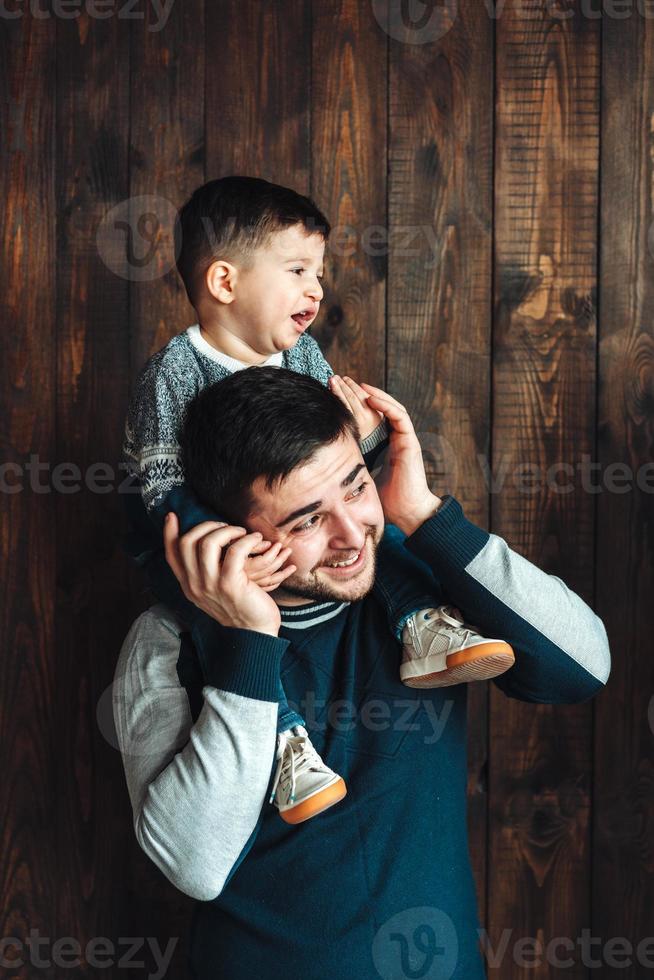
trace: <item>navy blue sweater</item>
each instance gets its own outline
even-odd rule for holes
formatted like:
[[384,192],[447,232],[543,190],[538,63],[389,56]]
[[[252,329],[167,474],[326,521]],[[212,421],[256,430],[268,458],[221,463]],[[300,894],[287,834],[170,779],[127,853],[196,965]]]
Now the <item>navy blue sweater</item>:
[[[206,888],[220,893],[196,906],[190,946],[191,975],[199,980],[271,980],[282,974],[296,980],[318,980],[423,977],[459,980],[480,980],[485,976],[479,946],[477,906],[468,850],[466,815],[466,685],[430,690],[407,689],[398,678],[400,648],[388,631],[383,610],[373,595],[342,608],[321,606],[335,614],[318,624],[299,630],[291,612],[284,612],[280,638],[217,626],[213,642],[222,641],[221,656],[204,660],[195,679],[178,664],[183,682],[199,703],[214,691],[246,701],[274,703],[280,672],[289,702],[300,706],[314,746],[329,766],[344,777],[349,793],[341,803],[297,827],[286,824],[260,794],[257,825],[244,828],[243,844],[222,881]],[[595,695],[607,681],[611,662],[602,621],[559,579],[542,572],[509,548],[504,540],[467,522],[456,499],[448,497],[437,514],[408,539],[405,546],[430,565],[439,580],[447,581],[450,599],[486,636],[505,637],[516,651],[516,665],[493,682],[510,697],[545,703],[583,702]],[[174,814],[162,813],[162,794],[148,813],[153,788],[143,807],[148,830],[136,829],[142,844],[171,880],[188,880],[169,854],[179,841]],[[199,868],[211,861],[212,841],[198,829]],[[269,788],[274,768],[274,741],[270,739],[265,760]],[[225,808],[220,827],[229,822],[229,799],[215,804]],[[234,806],[239,793],[238,782],[229,791]],[[189,792],[188,777],[175,793]],[[274,730],[274,713],[266,722]]]

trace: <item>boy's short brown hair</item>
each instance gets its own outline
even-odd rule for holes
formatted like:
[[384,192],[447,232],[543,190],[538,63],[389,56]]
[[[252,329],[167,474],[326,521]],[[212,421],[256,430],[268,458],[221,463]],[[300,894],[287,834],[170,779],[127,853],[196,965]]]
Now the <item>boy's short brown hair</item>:
[[309,234],[318,232],[327,241],[331,229],[328,221],[313,200],[291,189],[259,178],[233,175],[213,180],[197,188],[181,209],[175,229],[175,249],[177,269],[184,283],[190,301],[194,306],[199,281],[214,260],[221,258],[241,263],[247,267],[251,265],[255,250],[266,244],[271,234],[301,223]]

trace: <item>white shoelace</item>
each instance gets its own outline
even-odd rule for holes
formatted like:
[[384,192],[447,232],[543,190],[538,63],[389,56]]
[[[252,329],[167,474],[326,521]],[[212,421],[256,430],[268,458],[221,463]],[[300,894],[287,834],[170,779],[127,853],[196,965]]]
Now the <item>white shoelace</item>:
[[284,789],[290,779],[290,791],[289,802],[295,801],[296,778],[299,774],[313,767],[324,768],[324,764],[306,735],[289,736],[282,732],[279,737],[284,740],[281,757],[279,758],[271,792],[269,803],[273,802],[277,786],[281,783]]

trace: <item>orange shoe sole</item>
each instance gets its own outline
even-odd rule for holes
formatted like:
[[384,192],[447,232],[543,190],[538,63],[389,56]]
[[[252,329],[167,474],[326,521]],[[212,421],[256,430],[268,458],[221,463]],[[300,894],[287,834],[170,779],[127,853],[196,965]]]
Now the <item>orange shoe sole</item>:
[[[515,663],[515,656],[511,647],[503,641],[480,644],[475,647],[449,655],[446,660],[447,666],[445,670],[429,671],[431,657],[424,658],[425,672],[416,676],[410,676],[401,679],[405,686],[413,688],[435,688],[481,680],[486,680],[501,675]],[[421,660],[413,661],[413,666],[420,666]]]
[[307,799],[293,807],[284,811],[280,811],[280,815],[285,822],[295,825],[305,821],[323,812],[330,807],[341,801],[347,795],[347,789],[343,779],[339,777],[339,780]]

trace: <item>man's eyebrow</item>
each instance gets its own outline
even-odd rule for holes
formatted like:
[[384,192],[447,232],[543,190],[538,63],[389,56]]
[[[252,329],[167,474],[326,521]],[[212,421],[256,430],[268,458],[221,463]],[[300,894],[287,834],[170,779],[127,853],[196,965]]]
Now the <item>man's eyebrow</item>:
[[352,483],[360,471],[365,468],[365,463],[359,463],[344,479],[341,483],[342,488]]
[[[312,503],[292,512],[274,526],[280,528],[296,519],[319,509],[322,504],[322,500],[312,502]],[[353,482],[360,471],[365,468],[365,463],[359,463],[354,468],[341,482],[341,486],[345,487],[349,485]]]

